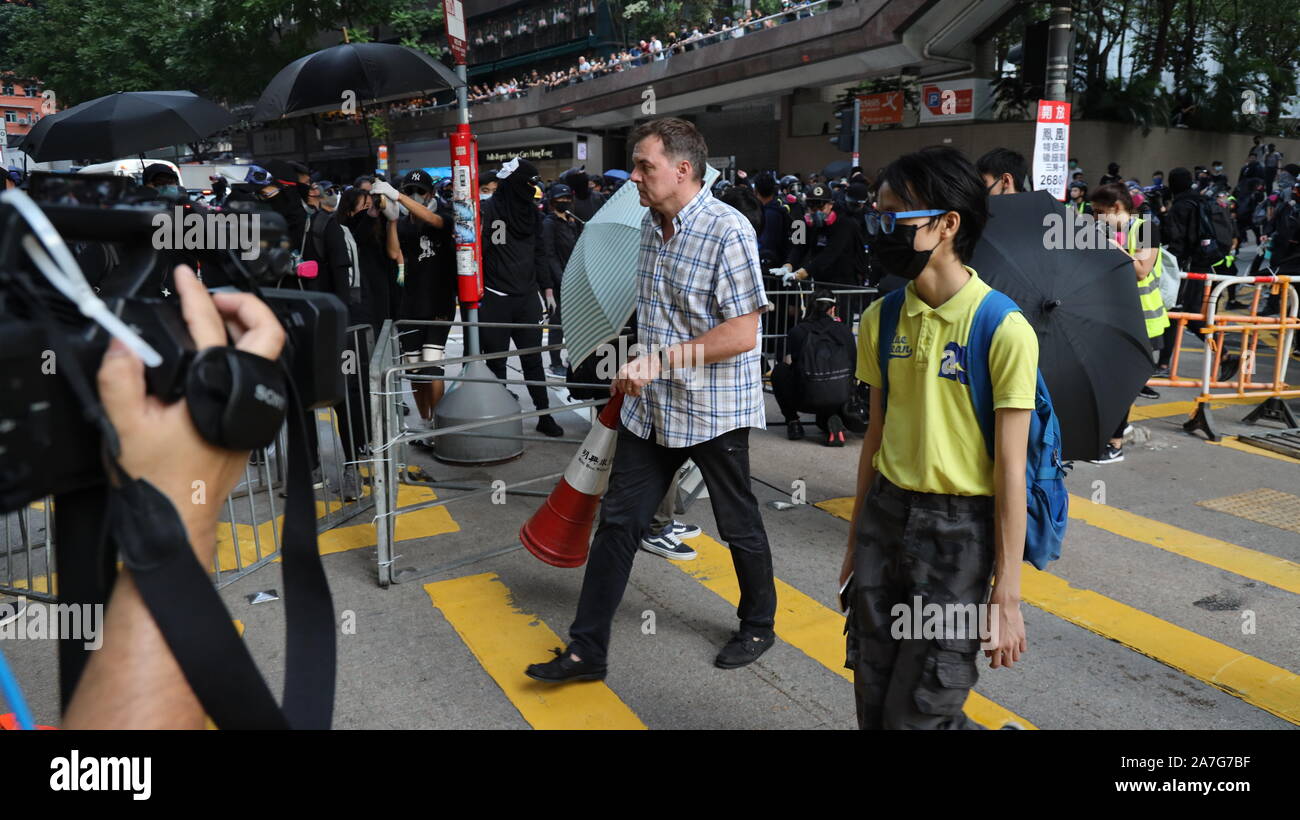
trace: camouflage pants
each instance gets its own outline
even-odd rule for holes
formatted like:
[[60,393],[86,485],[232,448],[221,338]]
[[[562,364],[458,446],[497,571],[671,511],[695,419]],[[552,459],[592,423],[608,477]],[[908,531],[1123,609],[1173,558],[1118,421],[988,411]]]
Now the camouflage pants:
[[918,619],[913,616],[918,597],[925,612],[931,603],[952,611],[960,604],[969,612],[987,602],[994,563],[993,499],[920,493],[901,489],[878,474],[859,517],[847,633],[846,667],[853,670],[858,723],[861,729],[980,729],[963,714],[963,706],[978,677],[976,662],[980,641],[977,630],[945,629],[942,637],[913,636]]

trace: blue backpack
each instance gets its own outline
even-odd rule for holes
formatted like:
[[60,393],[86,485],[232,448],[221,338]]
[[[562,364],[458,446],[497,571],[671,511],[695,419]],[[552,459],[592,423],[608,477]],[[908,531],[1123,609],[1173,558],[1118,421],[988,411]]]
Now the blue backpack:
[[[1061,458],[1061,433],[1047,387],[1039,370],[1026,455],[1027,514],[1024,559],[1040,570],[1058,558],[1068,519],[1068,494],[1064,485],[1065,466]],[[994,333],[1007,314],[1020,309],[1015,302],[1001,292],[994,290],[985,296],[978,308],[970,331],[964,365],[966,380],[974,411],[982,430],[990,458],[994,458],[995,416],[991,378],[988,367],[988,357]],[[897,289],[883,297],[878,344],[879,363],[882,376],[882,407],[886,406],[888,395],[888,352],[895,336],[906,289]]]

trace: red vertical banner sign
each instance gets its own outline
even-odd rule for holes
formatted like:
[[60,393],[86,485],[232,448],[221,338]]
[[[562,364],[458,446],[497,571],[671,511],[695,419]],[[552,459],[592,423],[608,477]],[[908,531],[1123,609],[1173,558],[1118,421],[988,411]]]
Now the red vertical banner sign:
[[1070,113],[1070,103],[1040,99],[1038,103],[1032,170],[1032,189],[1048,191],[1059,201],[1065,201],[1067,196]]
[[459,300],[471,307],[476,307],[483,295],[482,258],[479,231],[480,218],[477,171],[477,139],[471,134],[469,124],[460,124],[450,138],[453,178],[454,239],[456,246],[456,262]]

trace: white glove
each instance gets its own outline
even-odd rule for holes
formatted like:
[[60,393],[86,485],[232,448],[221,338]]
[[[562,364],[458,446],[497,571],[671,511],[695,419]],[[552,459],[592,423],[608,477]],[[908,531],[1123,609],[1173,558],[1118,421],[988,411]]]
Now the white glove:
[[383,203],[382,210],[386,218],[391,222],[396,222],[400,217],[400,210],[398,204],[394,201],[384,197],[379,200]]
[[549,314],[554,314],[556,310],[557,305],[553,289],[548,288],[544,292],[543,301]]
[[790,269],[785,267],[769,268],[768,270],[768,274],[776,277],[783,277],[789,273]]
[[383,196],[396,203],[400,193],[388,182],[384,180],[375,180],[372,182],[371,193]]
[[783,284],[789,284],[796,279],[796,272],[788,269],[783,269],[781,274]]

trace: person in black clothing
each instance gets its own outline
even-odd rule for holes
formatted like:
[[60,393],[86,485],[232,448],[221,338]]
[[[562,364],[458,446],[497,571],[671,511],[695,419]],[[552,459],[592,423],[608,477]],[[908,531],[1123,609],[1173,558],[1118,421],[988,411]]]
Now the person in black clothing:
[[[544,263],[541,245],[540,214],[534,203],[538,174],[536,168],[527,160],[517,157],[504,165],[498,173],[499,187],[482,209],[482,241],[484,293],[479,320],[486,323],[512,323],[538,326],[542,317],[539,289],[549,305],[554,297],[549,271]],[[541,347],[541,327],[517,328],[484,328],[479,332],[483,353],[507,352],[512,339],[518,349]],[[519,356],[525,380],[540,382],[527,387],[536,409],[550,408],[540,352]],[[563,431],[551,415],[538,416],[537,431],[552,437],[563,436]],[[488,359],[489,366],[498,378],[506,379],[506,358]]]
[[[544,218],[542,232],[542,249],[555,297],[547,303],[550,312],[548,324],[561,325],[562,319],[559,307],[563,273],[583,227],[583,221],[571,212],[574,202],[574,190],[565,183],[557,183],[551,186],[549,194],[550,209]],[[552,373],[565,374],[560,350],[551,350],[549,356]],[[563,332],[561,328],[549,331],[548,345],[563,344]]]
[[836,315],[836,299],[828,289],[818,288],[804,319],[790,331],[787,342],[787,354],[784,361],[774,367],[771,374],[773,392],[786,421],[788,439],[793,440],[803,439],[805,434],[799,415],[800,410],[815,413],[817,425],[827,436],[823,443],[827,446],[843,446],[845,427],[839,414],[842,406],[826,407],[802,407],[800,383],[802,376],[798,368],[799,357],[805,345],[816,343],[816,337],[824,332],[832,335],[849,353],[850,375],[856,371],[856,341],[851,330]]
[[605,201],[606,197],[598,191],[592,189],[590,184],[592,180],[585,171],[585,165],[567,170],[559,180],[573,191],[573,203],[570,213],[581,220],[583,224],[587,223]]
[[1231,188],[1228,176],[1221,161],[1216,160],[1212,162],[1211,171],[1209,178],[1209,183],[1221,191],[1227,191]]
[[827,186],[818,182],[810,189],[806,198],[808,209],[805,218],[804,243],[793,243],[790,261],[784,266],[794,270],[792,278],[802,280],[810,278],[815,282],[840,284],[855,287],[861,286],[865,280],[868,266],[860,221],[852,218],[845,208],[833,205]]
[[[1160,226],[1167,247],[1178,261],[1180,271],[1210,273],[1213,264],[1219,260],[1203,250],[1200,241],[1200,207],[1203,197],[1193,186],[1192,174],[1184,166],[1172,169],[1168,180],[1171,199],[1166,216]],[[1183,280],[1177,305],[1188,312],[1200,312],[1205,285],[1203,280]],[[1158,363],[1161,372],[1168,367],[1176,339],[1178,322],[1171,322],[1164,335]],[[1204,322],[1189,320],[1185,328],[1199,339]]]
[[1099,181],[1098,185],[1105,185],[1115,183],[1122,183],[1123,180],[1120,174],[1120,167],[1117,163],[1111,162],[1107,168],[1107,174],[1103,175]]
[[[405,266],[398,316],[403,319],[450,321],[454,319],[457,307],[457,283],[452,232],[454,220],[452,210],[436,198],[433,179],[423,169],[414,169],[404,177],[396,201],[404,212],[397,221],[397,235]],[[401,333],[400,340],[407,361],[441,361],[451,326],[408,327]],[[445,381],[434,381],[426,383],[412,383],[412,389],[420,416],[425,422],[432,421],[434,410],[445,390]],[[388,184],[376,181],[373,186],[382,192]],[[428,371],[442,376],[442,368],[434,366]]]
[[350,243],[349,253],[353,260],[353,286],[360,288],[359,296],[353,308],[352,322],[370,324],[377,335],[384,321],[391,318],[391,288],[396,284],[391,281],[391,264],[400,254],[395,222],[384,222],[382,215],[375,215],[374,196],[368,191],[359,187],[350,188],[341,198],[336,217]]
[[[366,261],[373,253],[361,250],[371,245],[365,240],[357,242],[356,233],[374,229],[364,221],[371,194],[359,188],[352,188],[342,194],[334,212],[321,211],[312,222],[309,245],[318,264],[318,273],[315,279],[303,280],[310,289],[335,295],[348,308],[348,326],[370,323],[363,280]],[[364,336],[350,332],[345,337],[345,353],[356,366],[345,369],[345,400],[338,405],[339,431],[345,461],[354,462],[362,458],[369,435],[366,418],[369,389],[369,351],[363,344]],[[361,481],[354,463],[348,463],[341,477],[341,494],[345,501],[360,497]],[[313,454],[318,452],[315,414],[308,411],[308,428]]]
[[762,216],[761,225],[758,229],[759,256],[764,271],[781,266],[788,260],[790,252],[790,233],[791,217],[788,205],[778,198],[776,182],[771,175],[764,174],[755,181],[754,189],[762,208]]

